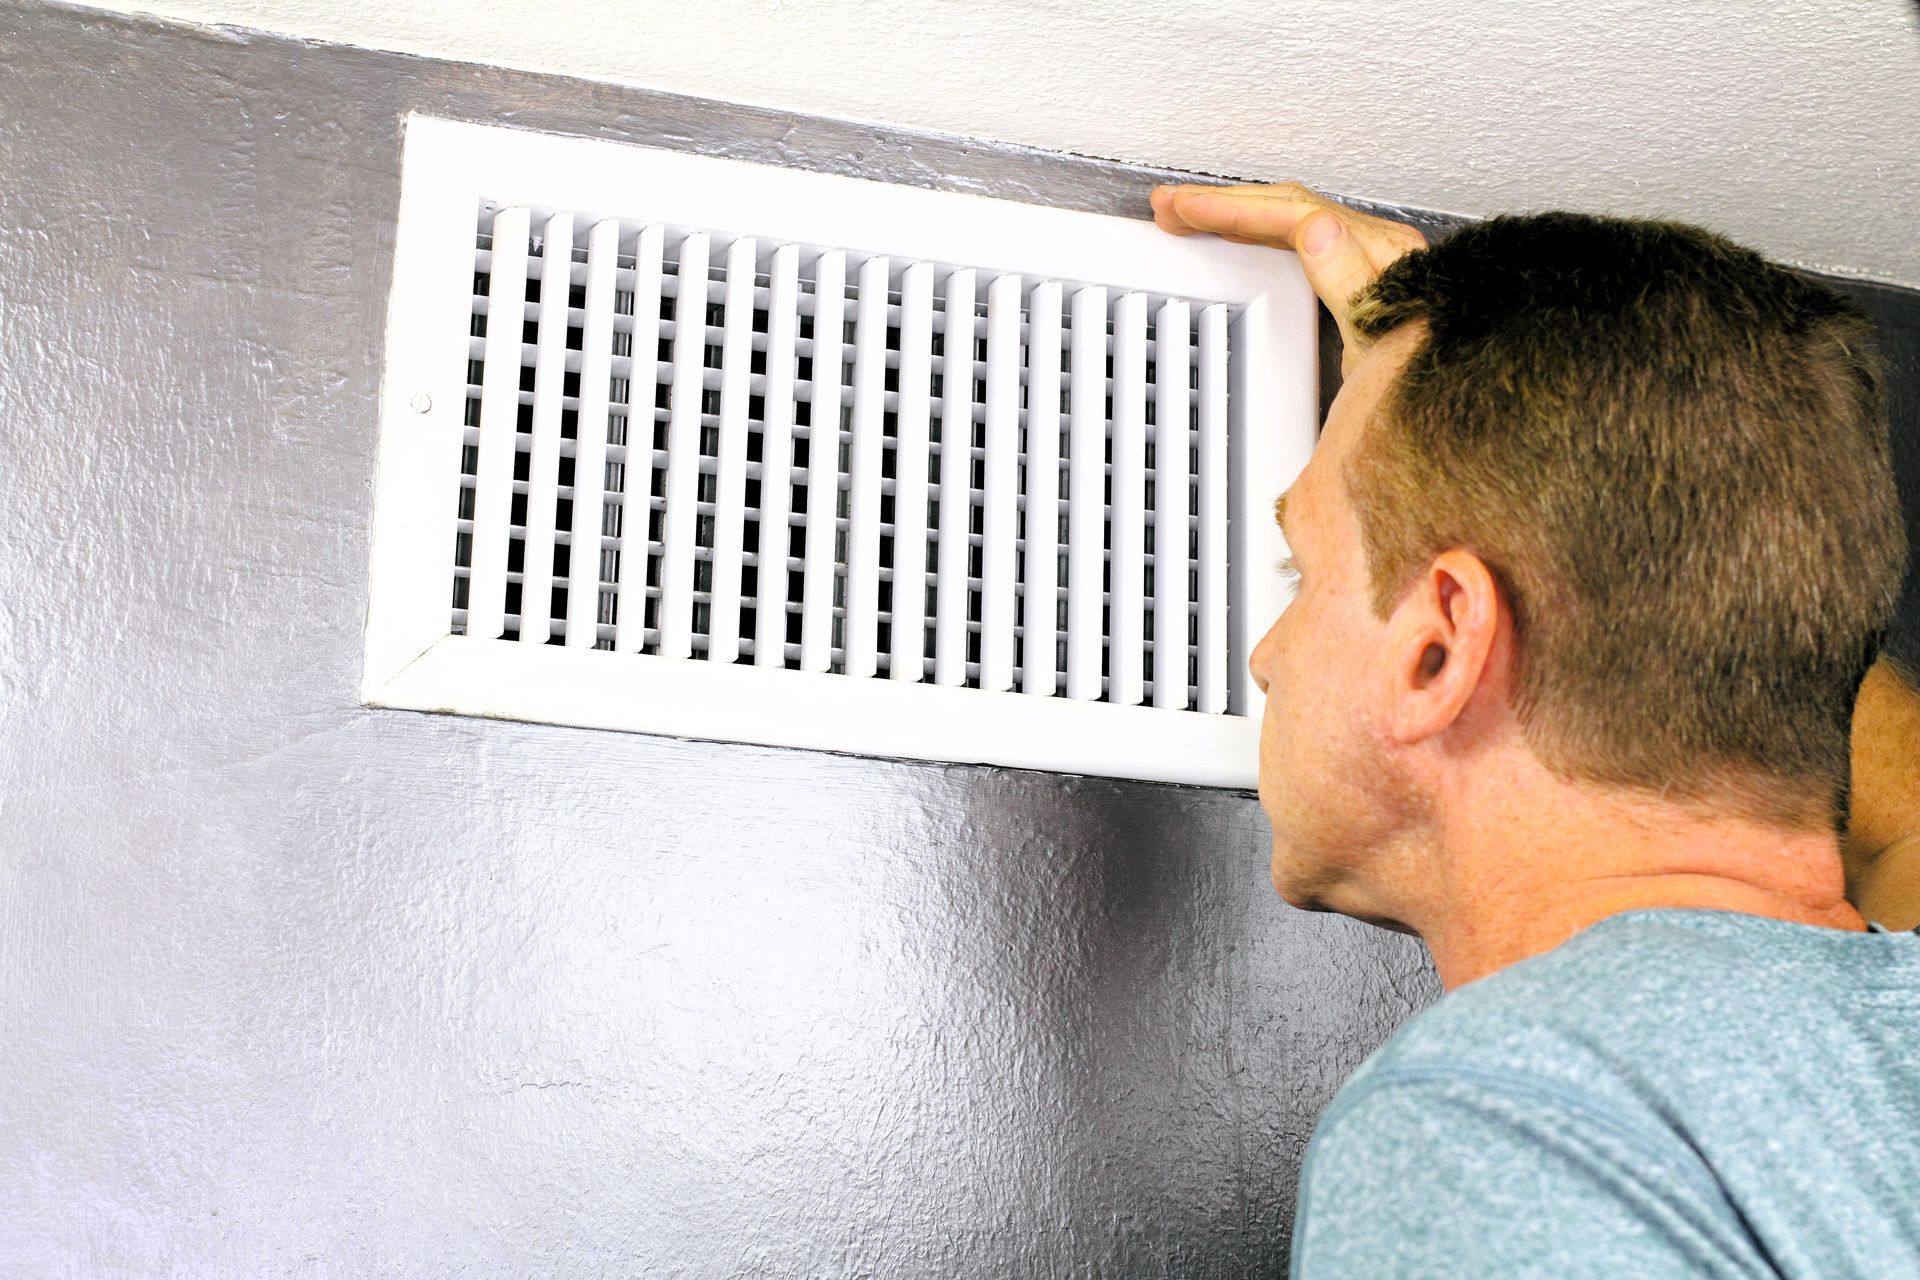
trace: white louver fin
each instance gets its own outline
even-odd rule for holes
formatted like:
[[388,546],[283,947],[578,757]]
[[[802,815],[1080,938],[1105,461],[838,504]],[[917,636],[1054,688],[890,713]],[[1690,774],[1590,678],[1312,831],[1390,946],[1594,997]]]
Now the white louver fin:
[[853,752],[1221,785],[1253,784],[1260,699],[1244,668],[1248,651],[1285,602],[1273,563],[1285,550],[1267,512],[1312,449],[1317,407],[1313,298],[1290,254],[1164,235],[1143,222],[623,146],[415,118],[409,121],[387,359],[364,696],[370,704]]

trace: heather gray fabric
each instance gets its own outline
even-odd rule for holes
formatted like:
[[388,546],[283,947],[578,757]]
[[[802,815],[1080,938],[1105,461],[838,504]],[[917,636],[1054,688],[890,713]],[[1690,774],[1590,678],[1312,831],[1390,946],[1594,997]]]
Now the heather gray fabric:
[[1609,917],[1554,950],[1456,990],[1410,1022],[1353,1076],[1324,1116],[1307,1153],[1291,1262],[1295,1278],[1364,1277],[1920,1277],[1920,933],[1849,933],[1718,911],[1653,909]]

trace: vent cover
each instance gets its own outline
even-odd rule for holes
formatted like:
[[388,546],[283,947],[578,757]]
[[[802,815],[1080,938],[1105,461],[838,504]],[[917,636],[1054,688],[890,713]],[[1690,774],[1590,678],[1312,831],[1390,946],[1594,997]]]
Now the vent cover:
[[365,700],[384,705],[839,750],[1227,785],[1253,784],[1259,708],[1244,658],[1283,600],[1271,564],[1284,548],[1264,511],[1304,461],[1315,431],[1313,300],[1290,254],[1163,236],[1146,223],[720,160],[416,118],[409,121],[385,389]]

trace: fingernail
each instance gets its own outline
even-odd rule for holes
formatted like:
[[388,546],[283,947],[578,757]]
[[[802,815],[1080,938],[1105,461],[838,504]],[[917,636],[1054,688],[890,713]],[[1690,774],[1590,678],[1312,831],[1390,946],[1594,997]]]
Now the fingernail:
[[1331,214],[1322,213],[1310,218],[1302,230],[1299,244],[1302,252],[1315,257],[1329,251],[1343,236],[1344,230],[1339,219]]

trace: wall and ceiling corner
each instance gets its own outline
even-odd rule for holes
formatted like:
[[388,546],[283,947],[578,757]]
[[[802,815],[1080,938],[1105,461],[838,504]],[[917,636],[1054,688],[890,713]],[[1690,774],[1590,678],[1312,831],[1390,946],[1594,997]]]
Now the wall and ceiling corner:
[[1174,8],[1148,0],[1107,0],[1096,8],[1015,0],[722,0],[675,7],[638,0],[467,0],[101,0],[108,7],[463,61],[548,71],[704,97],[1267,181],[1300,177],[1328,189],[1481,215],[1540,206],[1690,218],[1797,265],[1920,287],[1920,241],[1913,234],[1915,104],[1920,101],[1920,17],[1912,0],[1827,0],[1780,6],[1741,0],[1452,0],[1215,0]]

